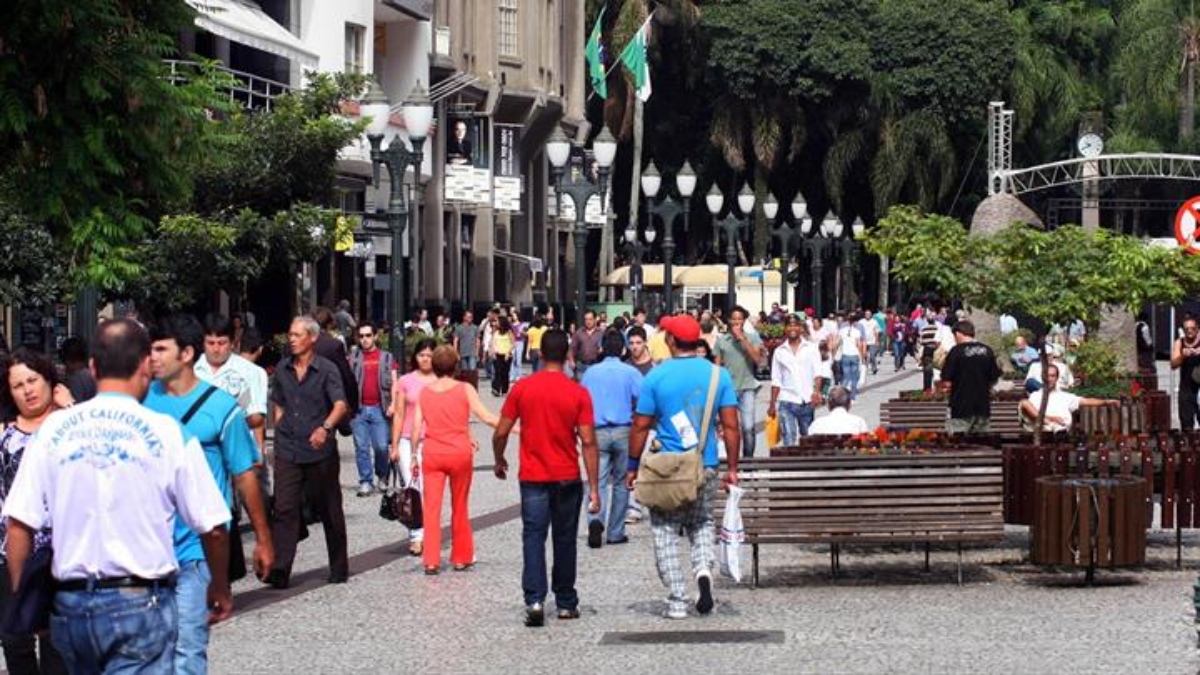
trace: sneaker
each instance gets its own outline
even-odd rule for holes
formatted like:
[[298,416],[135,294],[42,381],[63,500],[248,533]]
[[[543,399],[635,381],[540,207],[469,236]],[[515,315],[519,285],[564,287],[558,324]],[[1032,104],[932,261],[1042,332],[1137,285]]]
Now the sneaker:
[[641,511],[632,509],[628,509],[625,520],[626,524],[635,524],[641,521],[643,517]]
[[579,609],[577,608],[565,609],[559,609],[557,613],[557,618],[561,620],[570,620],[579,619],[581,615]]
[[526,607],[525,627],[540,627],[544,626],[544,621],[545,617],[544,608],[542,603],[534,603]]
[[686,619],[688,615],[686,609],[680,608],[672,608],[668,607],[662,614],[663,619],[678,620]]
[[372,483],[368,481],[360,482],[359,490],[358,488],[357,495],[359,497],[366,497],[371,495],[374,491],[374,487]]
[[708,614],[712,611],[714,604],[712,593],[712,580],[711,573],[707,571],[701,571],[696,577],[699,590],[699,598],[696,603],[696,609],[699,614],[704,615]]
[[589,548],[597,549],[602,546],[602,540],[604,529],[604,525],[598,520],[591,520],[588,526],[588,544]]

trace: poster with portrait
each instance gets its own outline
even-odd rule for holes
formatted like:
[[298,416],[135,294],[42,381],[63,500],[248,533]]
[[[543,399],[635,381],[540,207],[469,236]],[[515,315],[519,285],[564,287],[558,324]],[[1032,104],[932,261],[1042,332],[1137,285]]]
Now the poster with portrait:
[[448,121],[446,148],[445,200],[485,205],[491,205],[491,180],[489,126],[487,118],[464,115],[450,115]]

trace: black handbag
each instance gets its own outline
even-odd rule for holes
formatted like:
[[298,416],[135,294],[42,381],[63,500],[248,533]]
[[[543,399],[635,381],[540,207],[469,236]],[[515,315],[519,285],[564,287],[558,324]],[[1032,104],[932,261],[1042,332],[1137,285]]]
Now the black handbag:
[[400,492],[398,521],[408,529],[421,529],[423,525],[423,516],[422,493],[411,484],[404,487]]
[[[0,635],[7,637],[21,637],[33,635],[49,628],[51,611],[55,592],[55,581],[52,574],[52,562],[53,554],[50,546],[35,550],[25,563],[19,584],[10,597],[0,618]],[[9,580],[0,580],[0,583],[10,584]]]
[[389,521],[396,521],[400,519],[401,513],[401,498],[402,490],[398,483],[398,477],[399,471],[393,463],[389,468],[387,483],[382,493],[378,516]]

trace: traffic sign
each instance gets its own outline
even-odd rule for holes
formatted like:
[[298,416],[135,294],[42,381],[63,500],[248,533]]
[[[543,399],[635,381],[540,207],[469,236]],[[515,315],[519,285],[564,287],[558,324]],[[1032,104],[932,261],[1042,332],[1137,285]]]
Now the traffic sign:
[[1185,202],[1182,207],[1178,210],[1175,221],[1175,234],[1177,242],[1188,254],[1200,255],[1200,241],[1196,241],[1200,235],[1200,197],[1193,197]]

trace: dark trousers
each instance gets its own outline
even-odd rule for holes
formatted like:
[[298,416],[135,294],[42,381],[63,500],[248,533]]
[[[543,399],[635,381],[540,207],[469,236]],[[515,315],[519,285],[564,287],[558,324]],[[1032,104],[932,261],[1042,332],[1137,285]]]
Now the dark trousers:
[[507,394],[509,389],[511,361],[511,356],[505,356],[497,354],[494,359],[494,376],[492,382],[492,392],[500,395]]
[[[1177,405],[1180,424],[1180,428],[1185,431],[1190,431],[1195,428],[1197,417],[1200,417],[1200,407],[1197,402],[1197,389],[1185,386],[1180,386],[1178,393],[1178,398]],[[1188,379],[1191,375],[1183,375]]]
[[523,560],[522,583],[526,605],[544,601],[547,595],[546,562],[545,549],[547,534],[551,533],[553,545],[553,564],[551,574],[551,585],[558,610],[575,609],[578,605],[578,595],[575,587],[578,525],[583,497],[583,486],[581,481],[553,482],[524,482],[520,483],[523,530]]
[[[7,672],[13,675],[67,674],[67,668],[60,654],[54,649],[48,632],[44,637],[28,636],[17,637],[0,640],[2,646]],[[4,611],[12,595],[11,585],[7,563],[0,563],[0,611]]]
[[275,568],[290,576],[301,526],[301,507],[305,493],[310,496],[324,528],[331,575],[348,576],[347,535],[339,475],[341,463],[336,452],[330,452],[328,457],[316,463],[297,464],[281,457],[277,451],[274,459],[275,499],[275,519],[271,530],[275,549]]

